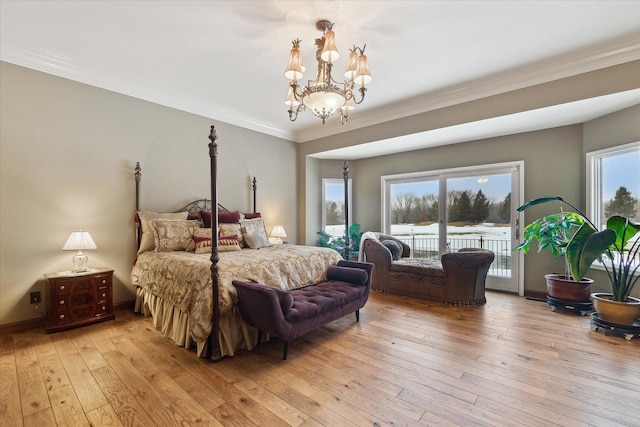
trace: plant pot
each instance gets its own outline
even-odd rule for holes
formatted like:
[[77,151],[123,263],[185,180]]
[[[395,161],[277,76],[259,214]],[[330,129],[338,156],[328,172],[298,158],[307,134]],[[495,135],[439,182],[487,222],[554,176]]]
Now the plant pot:
[[547,274],[545,277],[547,284],[547,292],[549,296],[558,300],[576,302],[588,302],[591,294],[591,286],[594,281],[589,278],[584,278],[578,282],[571,279],[567,279],[565,275],[557,274]]
[[592,293],[591,296],[595,310],[600,318],[604,321],[620,325],[633,325],[640,315],[640,299],[629,297],[626,302],[613,301],[611,293]]

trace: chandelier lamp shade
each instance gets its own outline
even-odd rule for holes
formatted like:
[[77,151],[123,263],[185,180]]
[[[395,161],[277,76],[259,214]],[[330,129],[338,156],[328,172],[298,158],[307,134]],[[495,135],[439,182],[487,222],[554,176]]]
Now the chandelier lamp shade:
[[[333,23],[327,20],[319,20],[316,24],[316,28],[323,33],[322,38],[316,40],[316,59],[318,63],[315,80],[308,80],[307,85],[300,85],[305,69],[300,50],[300,39],[294,40],[286,70],[285,75],[290,81],[285,101],[291,121],[295,121],[299,113],[308,108],[325,124],[326,120],[337,113],[343,125],[347,123],[351,110],[363,101],[367,90],[365,86],[372,80],[365,53],[366,45],[361,48],[355,46],[350,50],[345,75],[346,80],[341,82],[334,80],[332,74],[334,62],[341,58],[336,46],[335,35],[332,29]],[[356,89],[360,97],[356,100]]]
[[90,250],[97,249],[97,247],[89,232],[80,230],[78,231],[73,231],[64,245],[62,250],[69,251],[78,251],[72,259],[74,269],[71,271],[75,273],[88,271],[87,265],[88,261],[88,257],[83,252],[83,250]]

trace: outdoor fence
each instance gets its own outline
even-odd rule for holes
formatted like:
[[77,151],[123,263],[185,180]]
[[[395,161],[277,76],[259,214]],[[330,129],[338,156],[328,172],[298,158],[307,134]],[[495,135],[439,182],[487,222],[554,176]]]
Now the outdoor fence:
[[[495,240],[481,237],[472,239],[466,238],[447,238],[447,251],[454,252],[462,248],[467,248],[471,247],[488,249],[494,252],[495,259],[491,266],[488,274],[493,276],[506,277],[511,277],[511,242],[506,240]],[[413,235],[395,235],[395,237],[411,247],[411,257],[432,260],[439,260],[439,239],[424,237]]]

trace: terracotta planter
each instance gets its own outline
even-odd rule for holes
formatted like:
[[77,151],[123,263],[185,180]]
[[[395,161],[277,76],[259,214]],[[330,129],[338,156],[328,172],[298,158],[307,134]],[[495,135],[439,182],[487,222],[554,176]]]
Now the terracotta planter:
[[583,278],[581,281],[577,282],[571,279],[566,279],[566,275],[556,274],[547,274],[545,277],[547,284],[547,292],[549,296],[558,300],[576,302],[588,302],[591,294],[591,286],[594,281],[588,278]]
[[620,325],[633,325],[636,320],[640,317],[640,299],[629,297],[626,302],[612,301],[612,294],[604,293],[592,293],[591,296],[595,310],[601,320]]

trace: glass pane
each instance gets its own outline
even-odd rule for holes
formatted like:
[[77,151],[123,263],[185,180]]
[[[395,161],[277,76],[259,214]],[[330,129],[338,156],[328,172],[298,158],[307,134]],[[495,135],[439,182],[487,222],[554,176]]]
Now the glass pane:
[[[596,217],[601,219],[600,229],[604,229],[608,218],[614,215],[619,215],[627,218],[635,222],[639,222],[640,216],[640,148],[629,151],[625,151],[618,154],[603,156],[601,160],[601,201],[598,207],[599,211]],[[626,245],[629,250],[633,244],[640,236],[636,235]]]
[[640,207],[639,203],[640,187],[640,149],[637,150],[607,157],[603,157],[601,174],[602,180],[601,189],[602,193],[599,217],[603,219],[603,227],[607,218],[613,215],[621,215],[638,222],[640,215]]
[[423,180],[421,181],[391,183],[389,187],[389,198],[391,202],[389,207],[390,229],[391,234],[411,246],[412,257],[438,260],[439,236],[438,223],[439,199],[439,185],[437,180]]
[[447,244],[447,251],[454,252],[462,248],[485,248],[494,251],[496,258],[488,274],[511,277],[511,174],[495,174],[493,175],[481,175],[447,179]]
[[338,180],[332,181],[326,180],[324,190],[325,198],[324,202],[325,214],[325,232],[334,237],[340,237],[344,235],[345,226],[344,203],[344,182]]

